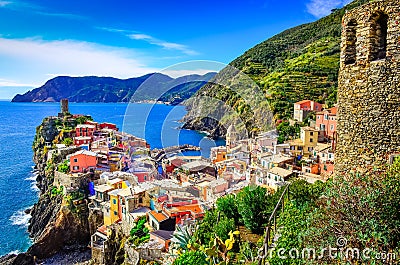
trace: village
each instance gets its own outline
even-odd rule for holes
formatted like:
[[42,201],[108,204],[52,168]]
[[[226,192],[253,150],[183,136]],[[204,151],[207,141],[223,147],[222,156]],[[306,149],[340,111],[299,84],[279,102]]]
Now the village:
[[[226,145],[212,148],[208,159],[200,156],[186,156],[179,154],[180,150],[200,150],[188,145],[177,147],[169,147],[162,150],[151,150],[149,145],[145,140],[120,131],[114,123],[99,123],[89,120],[77,125],[69,134],[72,140],[69,144],[56,144],[56,149],[49,150],[48,159],[57,154],[65,154],[65,159],[54,175],[53,192],[60,192],[73,197],[72,202],[76,208],[87,198],[90,215],[98,216],[96,224],[89,224],[93,226],[90,246],[92,253],[92,260],[97,264],[105,264],[110,249],[108,240],[112,230],[118,229],[131,239],[130,243],[141,260],[166,260],[174,250],[174,233],[184,227],[191,229],[204,215],[207,210],[214,206],[217,199],[227,194],[236,194],[245,187],[251,185],[261,186],[273,193],[280,187],[284,186],[293,178],[301,178],[311,183],[319,180],[325,182],[334,172],[334,162],[337,107],[327,108],[323,105],[310,100],[304,100],[294,104],[291,125],[304,124],[304,120],[312,114],[316,120],[310,120],[308,126],[300,127],[300,136],[278,144],[278,132],[274,130],[262,133],[253,139],[238,139],[238,135],[233,124],[228,128],[226,136]],[[69,116],[68,100],[62,100],[60,117]],[[75,119],[84,116],[74,115]]]

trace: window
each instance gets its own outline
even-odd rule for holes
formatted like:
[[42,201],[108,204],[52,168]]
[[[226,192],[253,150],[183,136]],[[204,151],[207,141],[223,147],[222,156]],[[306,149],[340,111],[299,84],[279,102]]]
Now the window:
[[75,166],[74,165],[73,170],[79,170],[79,166]]
[[139,197],[139,201],[138,199],[139,203],[143,203],[143,198],[141,197]]
[[113,204],[117,204],[117,203],[116,199],[113,199]]
[[299,151],[303,150],[303,147],[299,146],[298,145],[298,149]]
[[324,120],[329,120],[328,114],[324,114]]
[[73,160],[75,163],[79,161],[78,160],[77,158],[73,158],[75,159]]
[[310,136],[313,136],[313,132],[310,132]]
[[114,215],[117,216],[118,214],[118,212],[116,211],[114,211]]
[[313,147],[308,147],[308,151],[311,153],[313,151]]
[[388,15],[387,15],[383,13],[379,12],[372,15],[371,20],[371,37],[370,35],[371,41],[371,60],[378,60],[386,58],[387,40]]
[[319,114],[317,117],[318,121],[320,118]]
[[330,125],[330,130],[333,131],[334,129],[334,125]]
[[310,138],[310,143],[313,142],[313,138]]
[[345,35],[346,33],[346,37],[345,58],[345,62],[343,62],[347,65],[350,64],[354,64],[356,61],[356,53],[357,47],[356,49],[357,43],[357,24],[355,20],[351,20],[347,25]]

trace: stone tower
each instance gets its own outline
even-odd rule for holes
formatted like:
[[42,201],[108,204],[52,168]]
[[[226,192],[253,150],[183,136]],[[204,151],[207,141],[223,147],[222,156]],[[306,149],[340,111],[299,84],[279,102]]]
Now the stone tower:
[[400,87],[399,83],[400,73],[400,0],[386,0],[372,2],[347,12],[343,18],[342,25],[342,37],[338,95],[338,139],[335,157],[335,171],[339,174],[368,166],[379,167],[388,163],[392,156],[400,152]]
[[62,114],[66,114],[69,113],[68,99],[61,99],[60,103],[61,105],[61,112]]
[[227,151],[230,152],[236,145],[237,138],[238,138],[236,130],[233,124],[229,126],[226,135],[226,143]]

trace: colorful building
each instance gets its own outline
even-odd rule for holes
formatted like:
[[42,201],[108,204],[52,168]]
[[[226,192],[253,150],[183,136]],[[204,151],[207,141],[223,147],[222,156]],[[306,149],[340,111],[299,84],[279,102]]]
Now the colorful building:
[[318,130],[315,129],[310,127],[302,127],[300,133],[300,138],[288,142],[290,146],[290,151],[291,155],[298,157],[300,156],[303,157],[310,157],[313,153],[314,147],[317,146],[318,140]]
[[312,112],[315,111],[317,112],[322,110],[322,104],[309,100],[304,100],[293,104],[295,105],[294,106],[294,111],[293,118],[298,121],[303,122],[307,115]]
[[96,130],[96,126],[91,124],[78,124],[75,130],[75,136],[78,137],[82,136],[85,137],[93,137],[94,131]]
[[337,107],[332,107],[334,108],[327,109],[316,113],[316,125],[315,127],[323,137],[325,139],[333,139],[335,135],[337,126],[337,121],[336,117],[337,113]]
[[98,161],[98,154],[95,153],[90,151],[85,150],[81,150],[69,156],[70,162],[70,172],[75,173],[84,172],[88,172],[89,170],[93,170],[96,168]]

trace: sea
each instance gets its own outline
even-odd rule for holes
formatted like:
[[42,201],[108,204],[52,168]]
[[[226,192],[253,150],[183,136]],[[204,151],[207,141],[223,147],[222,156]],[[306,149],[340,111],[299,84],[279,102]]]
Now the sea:
[[[12,103],[8,101],[0,101],[0,256],[10,253],[17,253],[26,251],[32,243],[27,230],[30,215],[25,213],[38,199],[39,192],[35,184],[36,175],[32,158],[32,144],[36,128],[46,116],[56,116],[60,109],[59,103]],[[152,149],[183,144],[199,145],[202,151],[191,151],[183,153],[183,155],[201,155],[205,157],[209,157],[211,147],[225,144],[224,140],[212,140],[204,133],[179,128],[183,125],[180,121],[186,113],[184,106],[169,106],[162,104],[139,104],[133,103],[129,104],[113,103],[70,103],[69,107],[71,114],[87,114],[92,116],[95,121],[115,123],[120,130],[146,139]]]

